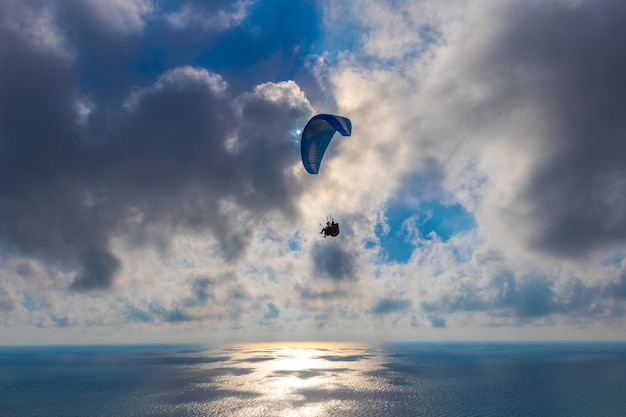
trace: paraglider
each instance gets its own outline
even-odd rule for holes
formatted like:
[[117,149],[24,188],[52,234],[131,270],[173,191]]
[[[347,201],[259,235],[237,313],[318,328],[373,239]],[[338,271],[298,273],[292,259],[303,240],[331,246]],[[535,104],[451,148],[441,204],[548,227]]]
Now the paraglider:
[[329,221],[331,222],[327,221],[326,225],[320,232],[321,235],[322,233],[324,238],[328,236],[336,237],[339,233],[339,224],[334,222],[334,220]]
[[[302,132],[301,145],[301,152],[302,162],[307,172],[311,174],[318,174],[323,157],[331,141],[337,132],[343,136],[350,136],[352,129],[351,121],[347,118],[339,116],[327,114],[318,114],[310,119]],[[332,218],[330,222],[327,220],[326,225],[320,232],[324,238],[328,236],[335,237],[339,234],[339,224],[335,222]]]
[[350,136],[352,128],[351,122],[348,118],[327,114],[318,114],[309,120],[302,133],[301,146],[301,151],[302,161],[305,168],[310,174],[317,174],[319,170],[324,154],[335,133],[338,132],[343,136]]

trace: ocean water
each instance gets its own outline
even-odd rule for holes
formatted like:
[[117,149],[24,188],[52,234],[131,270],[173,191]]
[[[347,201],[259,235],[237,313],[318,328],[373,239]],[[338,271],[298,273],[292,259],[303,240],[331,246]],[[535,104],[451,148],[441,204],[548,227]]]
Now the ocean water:
[[626,417],[626,344],[539,343],[523,344],[494,343],[488,344],[437,343],[399,344],[376,347],[341,343],[271,343],[216,347],[190,346],[88,346],[0,347],[0,416],[307,416],[419,416]]

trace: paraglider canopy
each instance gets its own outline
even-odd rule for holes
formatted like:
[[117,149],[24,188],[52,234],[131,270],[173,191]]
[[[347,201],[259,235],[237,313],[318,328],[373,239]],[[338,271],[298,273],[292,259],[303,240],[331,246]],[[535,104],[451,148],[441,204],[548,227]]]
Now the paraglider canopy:
[[310,174],[317,174],[319,170],[323,156],[327,148],[335,133],[338,132],[344,136],[350,136],[352,128],[351,121],[347,118],[339,116],[326,114],[318,114],[309,120],[302,133],[301,146],[301,151],[302,161],[305,168]]

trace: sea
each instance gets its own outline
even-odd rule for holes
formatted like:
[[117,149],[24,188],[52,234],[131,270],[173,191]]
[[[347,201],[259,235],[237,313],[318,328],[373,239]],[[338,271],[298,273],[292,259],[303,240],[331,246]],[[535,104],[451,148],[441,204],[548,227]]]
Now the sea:
[[321,342],[284,342],[244,344],[213,347],[197,345],[132,345],[0,347],[0,416],[134,416],[302,416],[358,416],[365,417],[417,416],[622,417],[626,417],[626,343],[404,343],[375,346],[347,343]]

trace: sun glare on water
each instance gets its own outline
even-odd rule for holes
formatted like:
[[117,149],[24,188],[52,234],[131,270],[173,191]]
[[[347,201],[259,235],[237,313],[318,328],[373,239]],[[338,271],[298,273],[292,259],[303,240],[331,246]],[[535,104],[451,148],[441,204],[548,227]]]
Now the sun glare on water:
[[335,415],[339,408],[346,406],[346,402],[338,398],[334,399],[339,393],[356,388],[362,389],[372,384],[371,379],[366,376],[368,371],[376,367],[366,348],[357,344],[330,342],[274,342],[270,343],[241,344],[228,347],[227,351],[231,357],[230,361],[241,375],[237,377],[230,375],[222,378],[219,388],[240,393],[245,391],[250,395],[247,401],[234,404],[234,397],[229,398],[231,415],[301,417],[318,417]]

